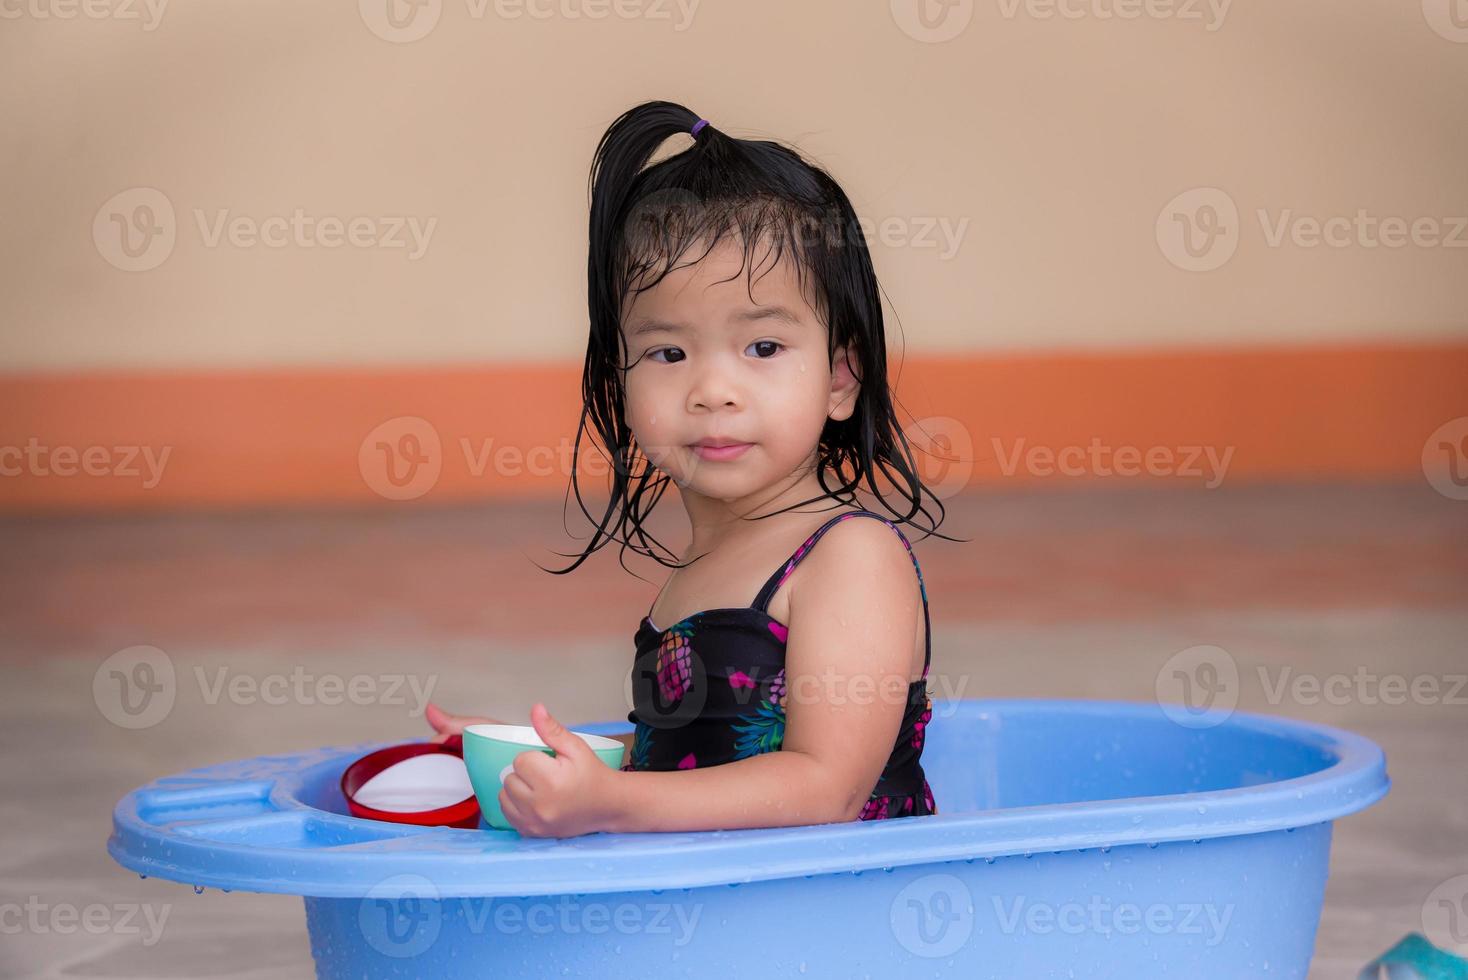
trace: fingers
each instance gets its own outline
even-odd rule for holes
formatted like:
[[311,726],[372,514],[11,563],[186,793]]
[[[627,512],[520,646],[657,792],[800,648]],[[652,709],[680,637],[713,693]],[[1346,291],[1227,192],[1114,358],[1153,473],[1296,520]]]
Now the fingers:
[[518,805],[523,804],[528,804],[532,794],[529,785],[524,778],[517,773],[508,773],[502,784],[502,791]]
[[[465,727],[476,724],[508,724],[502,720],[480,716],[464,716],[447,713],[430,701],[425,708],[424,716],[430,726],[445,737],[462,733]],[[444,741],[441,737],[433,741]]]
[[498,795],[498,802],[506,820],[519,832],[523,833],[523,828],[527,825],[523,813],[503,788]]
[[432,702],[428,702],[425,708],[425,719],[431,727],[443,734],[456,734],[462,730],[462,724],[456,729],[452,727],[456,720],[453,716],[449,715]]

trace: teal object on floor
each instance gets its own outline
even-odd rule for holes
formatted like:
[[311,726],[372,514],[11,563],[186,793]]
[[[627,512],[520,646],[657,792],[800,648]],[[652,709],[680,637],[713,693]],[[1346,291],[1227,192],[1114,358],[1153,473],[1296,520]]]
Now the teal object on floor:
[[[1333,821],[1378,801],[1390,786],[1379,746],[1340,729],[1237,712],[1192,725],[1176,723],[1177,709],[1147,702],[935,700],[923,760],[939,811],[929,816],[784,828],[690,833],[596,834],[562,840],[523,838],[510,831],[412,827],[350,817],[337,784],[343,768],[371,746],[332,748],[217,765],[158,780],[125,796],[116,806],[109,852],[136,872],[201,886],[302,895],[319,978],[405,977],[775,977],[945,976],[1071,980],[1075,977],[1305,978],[1324,894]],[[593,735],[625,732],[622,722],[572,726]]]
[[1468,961],[1438,948],[1420,934],[1412,932],[1362,970],[1357,980],[1468,980]]

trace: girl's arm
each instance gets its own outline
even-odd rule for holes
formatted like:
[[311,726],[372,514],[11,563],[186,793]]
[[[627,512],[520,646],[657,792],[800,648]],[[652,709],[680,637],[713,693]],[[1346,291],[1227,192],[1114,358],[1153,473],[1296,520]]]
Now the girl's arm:
[[614,833],[758,828],[839,822],[855,819],[870,790],[854,795],[834,783],[829,769],[814,758],[786,748],[722,765],[684,771],[656,772],[625,772],[617,774],[616,789],[612,799],[613,815],[604,829]]
[[822,546],[809,554],[790,579],[790,619],[786,655],[786,728],[782,749],[721,765],[677,772],[621,772],[610,782],[607,830],[614,832],[688,831],[789,826],[855,820],[890,756],[905,711],[913,644],[921,617],[921,600],[913,562],[901,540],[879,521],[844,521],[823,536]]

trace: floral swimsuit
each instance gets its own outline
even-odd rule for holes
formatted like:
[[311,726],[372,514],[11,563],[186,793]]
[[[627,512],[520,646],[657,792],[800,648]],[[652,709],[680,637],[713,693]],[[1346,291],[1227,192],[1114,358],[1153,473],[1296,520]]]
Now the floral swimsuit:
[[867,820],[936,814],[933,795],[919,761],[932,706],[925,687],[931,652],[927,599],[920,569],[909,542],[893,522],[864,509],[840,514],[815,531],[767,581],[751,606],[707,609],[661,630],[652,623],[650,610],[635,633],[636,655],[632,679],[634,707],[627,719],[636,725],[630,762],[622,767],[626,771],[664,771],[710,767],[782,748],[785,725],[785,654],[788,629],[765,612],[770,599],[823,534],[842,520],[864,516],[883,521],[899,535],[913,560],[923,602],[926,647],[922,679],[909,683],[906,710],[890,757],[858,819]]

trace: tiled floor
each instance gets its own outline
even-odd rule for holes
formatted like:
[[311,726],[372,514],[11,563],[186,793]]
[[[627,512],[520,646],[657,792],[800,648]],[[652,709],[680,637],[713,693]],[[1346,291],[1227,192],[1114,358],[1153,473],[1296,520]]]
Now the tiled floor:
[[[0,977],[285,977],[311,974],[300,899],[206,892],[125,874],[104,853],[113,801],[155,776],[234,757],[421,734],[416,693],[406,687],[402,703],[361,706],[214,697],[215,685],[237,677],[406,674],[447,707],[520,719],[541,698],[569,722],[622,718],[632,632],[662,577],[651,561],[627,559],[650,583],[632,577],[605,551],[567,577],[540,573],[579,543],[563,533],[559,501],[456,510],[394,509],[363,512],[0,521],[0,650],[4,786],[0,799]],[[1452,703],[1384,704],[1370,682],[1354,683],[1339,704],[1272,694],[1283,674],[1436,677],[1445,695],[1468,668],[1468,508],[1417,486],[992,493],[951,499],[945,532],[969,542],[915,541],[930,593],[934,632],[933,692],[940,697],[1042,696],[1153,699],[1158,668],[1175,652],[1201,643],[1222,646],[1238,661],[1242,678],[1241,708],[1333,723],[1368,735],[1386,748],[1395,788],[1383,803],[1338,823],[1314,977],[1343,978],[1422,921],[1423,905],[1436,885],[1468,871],[1468,688]],[[107,655],[140,643],[164,649],[178,669],[178,696],[169,715],[151,728],[128,732],[109,723],[92,697],[92,678]],[[674,510],[657,523],[676,546]]]

